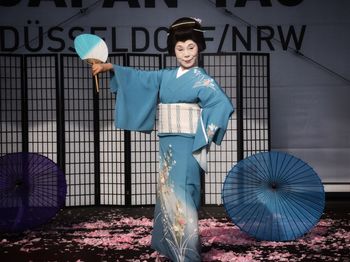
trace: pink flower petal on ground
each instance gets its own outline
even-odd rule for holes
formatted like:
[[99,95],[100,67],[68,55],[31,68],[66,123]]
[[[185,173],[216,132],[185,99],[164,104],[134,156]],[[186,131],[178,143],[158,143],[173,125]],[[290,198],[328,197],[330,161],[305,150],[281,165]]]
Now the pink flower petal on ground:
[[139,244],[139,245],[144,246],[150,246],[151,244],[151,235],[148,235],[148,236],[141,238],[137,240]]
[[[304,236],[296,240],[284,242],[264,241],[257,241],[249,236],[227,219],[217,219],[211,218],[199,220],[199,229],[203,246],[206,251],[202,253],[203,261],[246,261],[286,261],[290,262],[307,261],[311,258],[322,261],[341,261],[350,248],[350,236],[348,220],[323,219]],[[49,248],[50,243],[46,246],[49,237],[57,236],[57,241],[65,245],[61,251],[68,252],[75,249],[100,249],[103,254],[111,252],[117,255],[115,261],[150,261],[162,256],[150,249],[152,225],[153,219],[125,217],[118,215],[111,215],[104,220],[99,220],[80,223],[73,226],[76,231],[72,231],[72,227],[65,227],[59,226],[50,231],[28,231],[23,234],[24,238],[18,238],[13,242],[4,237],[0,242],[0,247],[14,248],[23,253],[39,252]],[[134,258],[125,254],[135,254]],[[3,252],[8,254],[8,249]],[[127,251],[132,249],[134,252]]]
[[204,253],[202,255],[202,261],[215,261],[228,262],[232,261],[239,262],[249,262],[258,261],[253,258],[252,254],[242,255],[243,254],[238,254],[232,251],[227,251],[219,250],[214,248],[209,251],[210,252]]
[[227,245],[233,244],[234,245],[251,245],[255,240],[247,235],[247,234],[243,232],[236,226],[232,226],[229,222],[225,223],[220,222],[216,222],[216,220],[210,219],[204,221],[200,221],[199,225],[200,227],[200,233],[203,245],[207,246],[215,243]]

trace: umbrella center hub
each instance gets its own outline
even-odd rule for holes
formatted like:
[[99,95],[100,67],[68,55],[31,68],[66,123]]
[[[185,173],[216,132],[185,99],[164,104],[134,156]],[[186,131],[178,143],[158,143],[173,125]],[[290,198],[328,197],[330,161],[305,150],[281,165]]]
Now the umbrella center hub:
[[17,181],[16,179],[15,185],[17,188],[23,186],[24,182],[23,184],[23,180],[18,179]]
[[271,185],[270,185],[273,190],[276,190],[277,188],[277,183],[273,182],[272,181]]

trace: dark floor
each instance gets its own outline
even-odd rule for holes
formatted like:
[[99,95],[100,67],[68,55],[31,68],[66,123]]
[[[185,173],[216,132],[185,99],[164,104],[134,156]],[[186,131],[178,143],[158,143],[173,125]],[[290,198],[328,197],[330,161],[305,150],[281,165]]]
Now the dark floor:
[[[149,246],[152,227],[153,207],[137,207],[127,208],[104,206],[106,207],[78,207],[64,208],[48,223],[40,227],[17,234],[1,233],[0,238],[0,261],[119,261],[154,261],[157,254]],[[325,211],[319,223],[307,234],[298,240],[286,242],[279,242],[257,241],[248,236],[233,225],[227,216],[223,207],[219,206],[204,207],[199,211],[202,245],[202,261],[341,261],[350,262],[350,200],[327,200]]]

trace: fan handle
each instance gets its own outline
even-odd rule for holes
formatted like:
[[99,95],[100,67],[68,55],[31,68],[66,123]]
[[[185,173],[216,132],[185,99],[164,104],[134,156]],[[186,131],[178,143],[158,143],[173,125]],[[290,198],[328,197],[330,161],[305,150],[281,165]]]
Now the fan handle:
[[[103,62],[97,59],[88,58],[90,59],[86,59],[87,63],[91,64],[91,65],[99,63],[101,63]],[[94,76],[95,80],[96,92],[99,93],[99,85],[98,76],[97,74]]]

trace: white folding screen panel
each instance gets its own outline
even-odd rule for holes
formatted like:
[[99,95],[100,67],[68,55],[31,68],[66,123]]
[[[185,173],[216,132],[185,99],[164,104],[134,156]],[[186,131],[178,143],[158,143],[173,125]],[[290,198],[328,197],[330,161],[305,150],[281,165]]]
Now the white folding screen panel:
[[241,70],[242,110],[243,147],[244,157],[247,157],[258,152],[267,151],[270,149],[270,130],[269,123],[270,119],[269,106],[269,57],[265,54],[241,54]]
[[64,157],[67,186],[67,191],[66,206],[72,206],[95,205],[95,165],[94,142],[94,118],[93,95],[93,83],[89,66],[84,62],[80,60],[77,56],[66,56],[62,59],[63,67],[63,82],[64,126],[64,132],[65,152]]
[[25,60],[27,96],[28,130],[28,151],[39,153],[46,156],[56,163],[57,163],[57,113],[57,89],[58,65],[56,56],[46,56],[27,56]]
[[21,98],[22,94],[22,71],[21,71],[23,60],[21,56],[11,55],[1,55],[0,58],[0,131],[1,153],[13,153],[22,151],[22,100]]
[[[125,133],[123,130],[116,128],[114,123],[115,117],[114,111],[116,100],[115,94],[111,93],[109,86],[110,73],[99,74],[100,89],[98,94],[99,108],[99,140],[100,162],[100,205],[125,205],[125,143],[124,139]],[[113,55],[109,57],[109,61],[113,64],[122,65],[124,64],[124,55]]]

